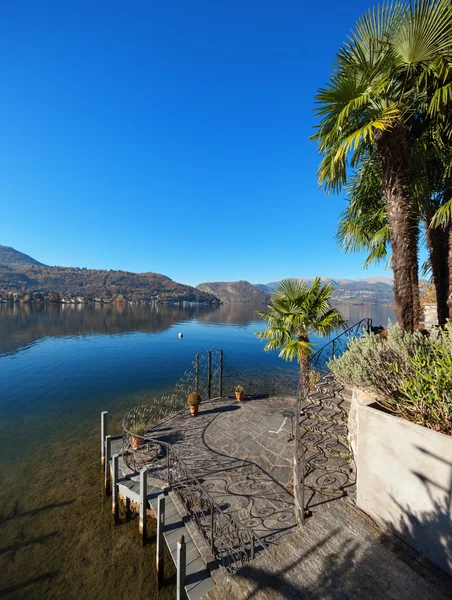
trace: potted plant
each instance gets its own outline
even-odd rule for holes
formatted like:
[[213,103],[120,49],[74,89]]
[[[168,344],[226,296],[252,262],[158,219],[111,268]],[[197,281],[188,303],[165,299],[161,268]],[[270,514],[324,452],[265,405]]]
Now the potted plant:
[[190,409],[190,412],[192,416],[196,416],[198,413],[199,405],[201,401],[201,398],[198,392],[193,392],[188,395],[187,401]]
[[243,399],[244,393],[244,389],[241,385],[237,385],[235,389],[235,394],[237,401],[242,401]]
[[138,423],[130,430],[131,436],[131,442],[132,448],[136,449],[144,444],[144,435],[148,429],[144,423]]

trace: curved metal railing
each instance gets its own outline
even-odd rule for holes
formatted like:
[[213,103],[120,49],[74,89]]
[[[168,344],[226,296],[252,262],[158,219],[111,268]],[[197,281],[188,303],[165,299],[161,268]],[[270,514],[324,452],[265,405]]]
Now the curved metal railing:
[[[123,455],[126,461],[137,470],[145,467],[150,475],[161,479],[171,487],[176,493],[192,518],[209,546],[214,557],[218,563],[232,573],[254,558],[255,552],[266,549],[270,545],[265,543],[249,528],[224,511],[214,500],[198,478],[179,454],[171,442],[162,439],[165,435],[164,421],[171,415],[167,415],[152,430],[141,436],[143,442],[132,451]],[[134,458],[130,464],[130,457]]]
[[[265,550],[268,546],[249,528],[221,509],[174,447],[176,432],[169,433],[164,422],[186,409],[187,394],[197,390],[203,399],[210,399],[231,396],[238,382],[244,387],[248,396],[270,396],[278,394],[297,395],[299,380],[298,369],[288,369],[272,375],[264,374],[258,375],[240,372],[226,362],[223,350],[209,350],[197,354],[190,368],[186,370],[174,389],[160,394],[149,401],[134,408],[124,415],[122,424],[123,436],[123,457],[128,466],[135,471],[145,467],[152,476],[162,479],[176,492],[211,548],[212,553],[217,561],[232,573],[252,559],[256,550]],[[348,328],[313,355],[311,361],[312,368],[323,372],[329,359],[345,350],[348,340],[370,330],[373,321],[369,317]]]
[[127,463],[131,468],[135,468],[134,455],[136,448],[144,444],[147,438],[146,433],[157,428],[164,419],[186,409],[187,397],[190,392],[198,391],[202,400],[209,400],[215,398],[233,396],[236,385],[241,384],[244,388],[247,397],[254,397],[273,396],[279,394],[296,394],[298,383],[298,368],[286,369],[270,375],[266,373],[258,374],[240,371],[227,361],[223,351],[218,349],[212,349],[197,353],[190,367],[184,373],[174,388],[159,394],[147,402],[134,407],[123,417],[122,424],[124,455],[128,456]]
[[331,340],[311,356],[311,368],[323,374],[328,373],[327,363],[334,357],[339,356],[346,350],[348,341],[354,338],[359,337],[371,330],[372,326],[372,318],[365,318],[344,330],[343,332]]
[[234,572],[245,565],[249,560],[253,560],[255,552],[265,550],[268,546],[248,527],[223,510],[212,498],[201,482],[171,445],[166,445],[167,455],[166,456],[168,483],[176,493],[185,506],[208,544],[215,559],[230,572]]
[[[187,394],[197,389],[202,396],[212,399],[212,394],[222,397],[232,395],[236,383],[248,381],[238,371],[225,364],[223,352],[219,350],[197,354],[191,368],[186,371],[174,389],[160,394],[147,403],[137,406],[124,415],[122,424],[123,438],[123,456],[127,465],[136,472],[144,467],[151,476],[159,478],[166,482],[178,495],[209,545],[216,561],[232,573],[253,559],[256,551],[266,549],[268,545],[261,540],[252,530],[221,509],[174,447],[176,433],[166,434],[165,421],[186,410]],[[253,391],[267,389],[268,381],[263,377],[260,382],[255,383]],[[217,359],[214,359],[214,352],[218,352]],[[277,382],[272,381],[274,389]]]

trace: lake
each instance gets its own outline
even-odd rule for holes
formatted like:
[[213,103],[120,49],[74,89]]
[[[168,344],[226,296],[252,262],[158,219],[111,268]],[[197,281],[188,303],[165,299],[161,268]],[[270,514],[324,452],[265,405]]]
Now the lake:
[[[241,369],[258,373],[291,368],[278,358],[276,353],[263,353],[263,344],[253,334],[264,326],[256,317],[256,307],[247,305],[196,306],[156,305],[93,306],[89,305],[52,305],[40,306],[0,304],[0,573],[0,597],[17,598],[123,598],[174,598],[174,572],[169,568],[163,589],[157,592],[155,583],[153,539],[144,549],[140,546],[135,520],[113,527],[109,500],[105,501],[102,490],[99,454],[99,413],[107,409],[115,432],[119,432],[122,415],[132,407],[175,385],[198,351],[210,348],[223,348],[227,361]],[[392,306],[336,305],[351,325],[365,317],[372,317],[374,325],[387,325],[388,319],[395,321]],[[326,340],[313,340],[320,348]]]

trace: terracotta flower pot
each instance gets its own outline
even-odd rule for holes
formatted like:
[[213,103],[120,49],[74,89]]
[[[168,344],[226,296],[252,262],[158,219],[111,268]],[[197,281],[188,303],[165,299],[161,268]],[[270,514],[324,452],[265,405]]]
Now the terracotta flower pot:
[[191,415],[195,417],[198,413],[199,407],[198,405],[190,405],[190,411]]
[[132,436],[131,441],[132,448],[136,449],[143,445],[144,441],[145,440],[139,437]]
[[238,401],[242,401],[243,399],[244,393],[243,391],[241,392],[235,392],[236,400]]

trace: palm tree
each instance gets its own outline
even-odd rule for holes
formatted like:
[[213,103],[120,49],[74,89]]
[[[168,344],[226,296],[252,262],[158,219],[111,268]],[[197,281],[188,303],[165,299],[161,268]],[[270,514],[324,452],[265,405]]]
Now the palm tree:
[[439,118],[444,107],[452,99],[452,86],[450,81],[452,38],[452,12],[449,0],[416,0],[410,4],[398,3],[381,6],[366,13],[357,23],[354,31],[338,53],[333,74],[326,87],[316,94],[317,116],[321,119],[313,139],[317,140],[323,157],[318,174],[320,183],[328,190],[339,191],[348,181],[350,168],[360,171],[363,162],[370,156],[377,161],[381,173],[382,191],[388,218],[394,276],[395,309],[398,322],[405,330],[413,330],[417,317],[416,295],[418,291],[417,244],[417,222],[413,215],[413,201],[410,193],[408,160],[410,140],[409,132],[419,117],[428,114],[431,120]]
[[268,351],[279,350],[279,356],[287,361],[297,359],[300,369],[300,389],[303,396],[309,391],[310,359],[314,349],[309,337],[314,333],[323,336],[327,336],[345,324],[343,317],[336,309],[332,308],[329,301],[333,292],[331,283],[322,286],[321,280],[317,276],[310,287],[298,279],[287,279],[281,282],[272,296],[267,312],[260,311],[256,314],[268,324],[267,330],[255,333],[259,339],[268,341],[263,350]]
[[329,334],[343,325],[345,321],[338,311],[330,306],[329,300],[333,290],[331,284],[322,286],[320,278],[315,278],[311,287],[296,279],[288,279],[281,282],[272,296],[267,312],[259,311],[258,315],[268,324],[266,331],[256,333],[258,338],[267,341],[264,349],[268,351],[279,350],[279,356],[291,362],[295,357],[299,363],[300,382],[296,402],[296,410],[297,418],[295,430],[294,467],[294,485],[295,513],[298,523],[304,523],[305,512],[304,501],[304,487],[301,483],[304,479],[304,456],[301,445],[298,417],[301,411],[300,399],[306,396],[309,390],[310,359],[313,349],[309,336],[314,333],[324,336]]
[[[410,194],[412,201],[413,218],[419,222],[425,231],[425,240],[430,256],[423,267],[423,275],[431,272],[436,291],[439,324],[444,325],[449,315],[448,299],[451,276],[448,263],[448,240],[451,230],[451,216],[447,210],[447,200],[452,190],[452,148],[450,143],[445,143],[437,139],[438,128],[436,123],[432,132],[427,118],[416,138],[411,132],[412,141],[409,150],[409,168]],[[390,253],[388,249],[390,242],[389,225],[382,190],[381,174],[377,162],[369,157],[362,161],[360,170],[351,177],[347,190],[348,203],[340,218],[337,237],[338,242],[345,252],[352,252],[365,250],[369,253],[363,268],[374,262],[378,262],[386,259],[390,265]],[[420,299],[417,287],[413,294],[413,303]],[[441,215],[444,221],[438,226]]]
[[363,266],[365,269],[373,263],[385,262],[390,265],[390,253],[388,249],[390,242],[389,226],[386,211],[386,207],[382,193],[381,173],[377,161],[369,159],[362,163],[361,169],[352,176],[347,187],[347,206],[340,215],[336,239],[344,252],[356,252],[367,251],[368,255]]

